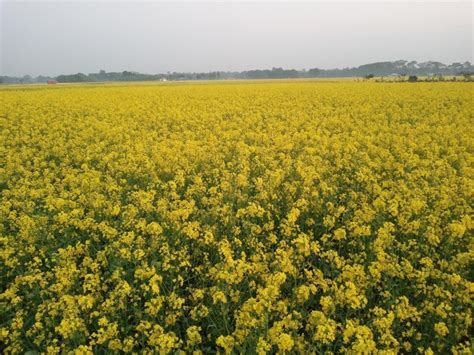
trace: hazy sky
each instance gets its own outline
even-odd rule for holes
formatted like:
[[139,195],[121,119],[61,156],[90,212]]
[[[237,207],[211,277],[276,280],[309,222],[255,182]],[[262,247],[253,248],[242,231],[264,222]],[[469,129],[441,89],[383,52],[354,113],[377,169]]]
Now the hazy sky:
[[278,67],[293,68],[328,68],[354,66],[377,61],[402,59],[422,61],[433,60],[449,63],[456,61],[473,61],[473,24],[471,2],[408,1],[346,2],[323,1],[294,3],[286,2],[209,2],[193,1],[189,2],[89,1],[60,2],[0,0],[1,41],[0,45],[1,55],[0,69],[3,75],[55,75],[66,73],[129,70],[143,72],[238,70]]

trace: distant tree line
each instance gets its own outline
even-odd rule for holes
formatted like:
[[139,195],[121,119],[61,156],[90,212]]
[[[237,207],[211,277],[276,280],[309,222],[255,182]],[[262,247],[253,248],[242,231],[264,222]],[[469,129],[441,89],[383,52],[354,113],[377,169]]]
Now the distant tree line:
[[421,76],[462,75],[470,78],[474,71],[474,67],[470,62],[446,64],[434,61],[419,63],[415,61],[398,60],[394,61],[380,62],[362,65],[358,67],[335,69],[322,69],[316,68],[299,70],[278,68],[252,70],[239,72],[219,71],[200,73],[174,72],[163,74],[145,74],[131,71],[115,72],[107,72],[102,70],[97,73],[60,75],[56,77],[40,76],[34,78],[29,75],[18,77],[0,76],[0,83],[45,83],[49,80],[55,80],[61,83],[123,81],[146,81],[167,80],[171,81],[188,80],[213,80],[246,79],[272,79],[305,78],[355,77],[370,78],[377,76],[401,76],[406,77]]

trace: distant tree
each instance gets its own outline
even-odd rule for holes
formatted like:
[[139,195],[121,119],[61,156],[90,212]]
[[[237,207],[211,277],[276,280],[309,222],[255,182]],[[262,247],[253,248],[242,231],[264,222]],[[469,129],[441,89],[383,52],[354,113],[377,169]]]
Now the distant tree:
[[309,77],[317,77],[321,74],[321,70],[318,68],[311,68],[313,69],[309,69],[308,73],[307,71]]
[[462,75],[463,76],[465,81],[471,81],[472,79],[472,77],[473,73],[467,72],[463,72]]
[[88,76],[82,73],[76,73],[78,74],[66,75],[60,75],[56,78],[57,82],[61,82],[65,83],[68,82],[72,83],[77,82],[86,82],[91,81]]
[[107,74],[105,70],[100,70],[98,74],[95,75],[98,80],[103,81],[107,80]]
[[45,83],[51,78],[44,76],[40,75],[34,80],[38,83]]
[[415,75],[411,75],[410,77],[409,75],[408,82],[416,82],[418,81],[418,77]]
[[[170,80],[203,80],[226,79],[254,79],[326,77],[356,77],[366,80],[376,78],[382,82],[386,76],[385,81],[393,81],[395,76],[399,76],[394,80],[406,81],[408,76],[428,76],[427,81],[439,80],[438,74],[447,75],[461,75],[465,72],[474,73],[474,67],[470,62],[459,63],[459,62],[448,65],[438,62],[431,61],[420,63],[414,61],[399,60],[395,61],[378,62],[366,64],[356,67],[325,69],[314,68],[307,70],[286,69],[279,67],[268,69],[259,69],[240,72],[214,72],[202,73],[168,72],[164,74],[144,74],[132,71],[114,72],[107,72],[101,69],[98,73],[64,75],[58,76],[59,82],[110,81],[141,81],[165,79]],[[40,79],[12,77],[4,77],[3,83],[11,83],[44,81],[44,77]],[[470,76],[464,80],[472,80]]]

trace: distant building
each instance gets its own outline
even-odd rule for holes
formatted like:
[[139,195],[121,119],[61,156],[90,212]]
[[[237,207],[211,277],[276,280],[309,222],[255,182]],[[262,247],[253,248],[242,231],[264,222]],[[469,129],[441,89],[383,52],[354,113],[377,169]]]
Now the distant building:
[[47,80],[47,84],[50,85],[58,84],[57,83],[57,81],[55,80]]

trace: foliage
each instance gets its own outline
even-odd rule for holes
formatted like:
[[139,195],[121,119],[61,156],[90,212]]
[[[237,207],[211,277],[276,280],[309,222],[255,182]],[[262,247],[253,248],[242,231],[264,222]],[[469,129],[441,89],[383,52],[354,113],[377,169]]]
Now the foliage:
[[62,83],[66,83],[70,82],[71,83],[86,82],[90,81],[87,75],[86,75],[82,73],[76,73],[78,74],[66,75],[60,75],[55,79],[59,82]]
[[[444,75],[464,76],[466,81],[470,81],[474,66],[469,62],[460,63],[456,62],[449,65],[434,61],[430,61],[419,63],[415,61],[397,60],[398,61],[377,62],[350,68],[324,69],[314,68],[307,70],[285,69],[281,68],[259,69],[237,72],[225,71],[217,71],[197,73],[179,72],[156,74],[144,74],[132,71],[114,72],[108,72],[101,70],[97,73],[65,75],[61,75],[56,78],[60,82],[97,82],[120,81],[149,81],[168,80],[172,81],[195,80],[249,79],[279,79],[302,78],[316,78],[357,77],[397,75],[417,75],[421,76]],[[50,78],[42,76],[35,78],[29,76],[19,77],[0,77],[0,82],[9,83],[44,83]]]

